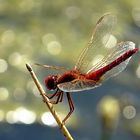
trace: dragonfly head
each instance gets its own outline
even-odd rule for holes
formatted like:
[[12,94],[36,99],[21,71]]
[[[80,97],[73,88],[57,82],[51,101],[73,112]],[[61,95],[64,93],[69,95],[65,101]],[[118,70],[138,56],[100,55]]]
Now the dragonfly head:
[[49,90],[53,90],[56,89],[57,85],[57,76],[51,75],[52,76],[48,76],[45,80],[46,81],[44,81],[46,86]]

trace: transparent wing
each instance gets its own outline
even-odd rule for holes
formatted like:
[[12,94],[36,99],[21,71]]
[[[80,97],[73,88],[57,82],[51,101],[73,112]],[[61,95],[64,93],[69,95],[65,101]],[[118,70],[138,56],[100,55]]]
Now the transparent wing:
[[35,65],[40,66],[40,67],[54,70],[63,71],[64,72],[68,70],[63,67],[55,66],[51,66],[44,64],[46,65],[35,63]]
[[[105,66],[109,66],[107,67],[111,68],[111,64],[115,62],[116,60],[116,64],[118,61],[118,65],[117,65],[110,70],[105,73],[100,79],[99,81],[90,80],[86,79],[80,80],[82,79],[77,79],[70,82],[68,82],[62,83],[57,85],[59,89],[65,92],[74,92],[86,90],[92,89],[101,85],[101,81],[102,83],[104,79],[105,80],[120,73],[120,72],[124,70],[128,63],[131,57],[130,56],[138,50],[136,49],[135,48],[135,44],[132,42],[128,41],[126,42],[122,42],[116,45],[112,50],[110,54],[109,54],[105,57],[102,60],[95,68],[98,69],[103,68],[103,70]],[[128,55],[130,51],[130,50],[134,52],[130,55]],[[91,71],[88,74],[92,73],[92,69]],[[93,71],[93,72],[97,72],[95,71]]]
[[[135,44],[132,42],[130,41],[126,41],[128,42],[122,42],[116,45],[113,50],[112,53],[111,53],[101,61],[103,62],[99,64],[96,68],[96,69],[100,69],[102,67],[107,65],[116,60],[117,60],[118,57],[122,56],[122,55],[130,50],[136,49],[135,48]],[[107,72],[105,73],[103,77],[105,78],[103,79],[107,79],[109,78],[117,75],[124,70],[129,62],[129,60],[132,58],[130,57],[118,65]]]
[[125,61],[120,64],[109,71],[103,75],[103,79],[106,80],[110,78],[111,77],[113,77],[117,75],[124,70],[129,62],[129,61],[131,58],[132,57],[129,58]]
[[95,82],[94,80],[90,80],[84,79],[85,80],[77,79],[70,82],[67,82],[59,84],[57,86],[59,89],[65,92],[76,92],[86,90],[92,89],[101,85],[100,82]]
[[102,16],[97,23],[90,40],[87,47],[83,50],[74,68],[82,73],[86,73],[97,65],[100,60],[101,59],[97,60],[96,57],[98,56],[103,57],[107,55],[109,53],[110,49],[108,49],[108,45],[110,45],[110,43],[109,43],[111,39],[110,38],[112,37],[111,32],[113,27],[116,22],[116,17],[114,15],[110,14],[105,14],[107,15]]

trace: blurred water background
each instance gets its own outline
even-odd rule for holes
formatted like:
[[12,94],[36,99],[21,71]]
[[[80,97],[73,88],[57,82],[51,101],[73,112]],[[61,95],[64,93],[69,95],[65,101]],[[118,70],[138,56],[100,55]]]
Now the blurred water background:
[[[86,46],[96,22],[104,13],[109,12],[116,14],[118,21],[114,31],[113,31],[119,41],[125,40],[129,40],[136,43],[136,47],[140,48],[140,0],[118,0],[114,1],[108,0],[88,0],[84,1],[80,0],[75,1],[73,0],[57,0],[0,0],[0,140],[22,140],[26,138],[26,140],[36,139],[47,140],[64,140],[64,138],[51,115],[42,100],[30,76],[25,67],[25,63],[33,64],[35,62],[44,64],[62,66],[68,69],[73,68],[81,50]],[[75,140],[124,140],[136,140],[140,139],[140,57],[138,52],[131,60],[126,70],[116,77],[109,80],[100,87],[93,90],[72,94],[75,105],[75,111],[67,123],[67,126]],[[62,119],[69,110],[67,103],[67,100],[54,107],[59,113]],[[42,85],[43,85],[43,78],[49,74],[57,74],[53,71],[43,70],[35,66],[34,68]]]

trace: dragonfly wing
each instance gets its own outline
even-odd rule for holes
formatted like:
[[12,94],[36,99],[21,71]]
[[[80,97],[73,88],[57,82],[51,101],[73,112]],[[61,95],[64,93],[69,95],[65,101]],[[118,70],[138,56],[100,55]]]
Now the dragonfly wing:
[[106,80],[110,78],[111,77],[113,77],[117,75],[124,70],[129,62],[129,61],[131,58],[132,57],[129,58],[117,66],[113,68],[109,71],[103,75],[103,78]]
[[53,66],[48,65],[44,64],[46,65],[36,63],[34,64],[43,68],[55,70],[62,71],[64,72],[68,70],[64,68],[65,67]]
[[107,15],[102,16],[97,23],[90,40],[87,46],[82,52],[74,68],[82,73],[86,73],[94,67],[100,60],[95,63],[92,62],[95,60],[96,60],[96,56],[103,56],[103,57],[109,53],[110,49],[107,48],[108,42],[109,42],[112,35],[111,36],[112,27],[113,29],[115,22],[116,24],[116,17],[114,15],[110,14],[105,14]]
[[70,82],[67,82],[59,84],[57,86],[59,89],[65,92],[76,92],[86,90],[92,89],[101,85],[98,81],[98,83],[93,80],[89,80],[83,79],[85,80],[77,79]]
[[[101,65],[105,65],[103,66],[110,64],[112,62],[118,58],[118,57],[122,56],[122,55],[130,50],[136,49],[135,48],[135,44],[133,42],[129,41],[125,42],[122,42],[116,45],[113,49],[111,54],[104,58],[104,59],[100,65],[99,64],[97,69],[100,69],[100,67],[104,67]],[[105,73],[103,77],[106,79],[108,79],[109,78],[117,75],[124,70],[129,62],[129,60],[132,58],[130,57],[115,67],[110,70],[106,73]]]

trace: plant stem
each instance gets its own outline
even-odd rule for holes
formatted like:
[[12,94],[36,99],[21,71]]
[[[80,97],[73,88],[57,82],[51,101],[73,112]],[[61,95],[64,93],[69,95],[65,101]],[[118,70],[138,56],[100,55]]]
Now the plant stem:
[[47,98],[46,94],[38,80],[32,68],[29,64],[26,64],[26,66],[31,75],[31,76],[35,83],[39,91],[41,96],[42,96],[44,102],[45,102],[49,109],[56,121],[61,131],[66,138],[68,140],[73,140],[72,136],[71,135],[64,124],[63,124],[61,119],[59,117],[52,104],[50,103],[49,98]]

